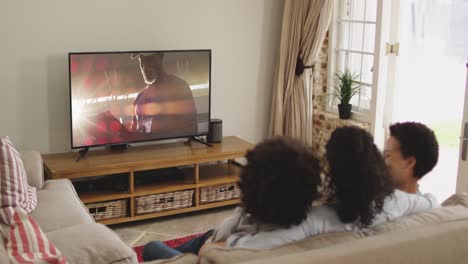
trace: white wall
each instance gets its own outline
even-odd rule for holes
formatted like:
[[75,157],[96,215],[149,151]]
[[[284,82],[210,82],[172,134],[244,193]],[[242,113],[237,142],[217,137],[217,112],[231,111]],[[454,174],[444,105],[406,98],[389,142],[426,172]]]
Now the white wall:
[[212,116],[224,119],[224,135],[236,135],[255,143],[266,136],[272,86],[280,34],[283,0],[141,0],[137,1],[111,0],[47,0],[35,1],[13,0],[0,0],[0,135],[9,135],[20,149],[36,149],[44,153],[68,151],[70,147],[68,67],[67,52],[83,51],[155,50],[174,49],[212,49]]

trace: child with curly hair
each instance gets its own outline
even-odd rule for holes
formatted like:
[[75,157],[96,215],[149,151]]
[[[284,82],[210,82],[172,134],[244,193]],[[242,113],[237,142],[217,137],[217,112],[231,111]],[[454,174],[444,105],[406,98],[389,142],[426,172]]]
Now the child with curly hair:
[[[305,220],[313,202],[321,197],[317,188],[321,185],[321,171],[320,164],[311,149],[300,142],[286,137],[276,137],[258,144],[246,154],[247,164],[242,170],[240,177],[239,187],[241,191],[241,205],[235,209],[233,216],[226,218],[219,227],[204,234],[200,237],[191,240],[177,248],[173,249],[158,241],[153,241],[145,245],[143,255],[145,261],[170,258],[185,253],[192,253],[197,254],[202,246],[208,241],[217,243],[221,242],[228,247],[237,247],[243,245],[237,242],[244,237],[261,232],[269,232],[279,229],[286,229],[299,224]],[[270,237],[251,246],[251,248],[266,248],[278,244],[282,237]]]

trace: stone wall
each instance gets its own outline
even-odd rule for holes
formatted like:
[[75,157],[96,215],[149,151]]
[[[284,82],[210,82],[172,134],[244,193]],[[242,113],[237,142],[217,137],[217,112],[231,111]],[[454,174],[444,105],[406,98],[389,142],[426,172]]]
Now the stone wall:
[[325,151],[324,147],[332,132],[338,127],[349,125],[358,126],[369,131],[370,125],[367,123],[358,121],[350,119],[351,120],[343,120],[339,119],[337,113],[326,112],[327,99],[326,96],[327,89],[328,61],[328,36],[324,42],[320,52],[318,60],[313,69],[314,84],[313,99],[313,147],[319,155],[323,155]]

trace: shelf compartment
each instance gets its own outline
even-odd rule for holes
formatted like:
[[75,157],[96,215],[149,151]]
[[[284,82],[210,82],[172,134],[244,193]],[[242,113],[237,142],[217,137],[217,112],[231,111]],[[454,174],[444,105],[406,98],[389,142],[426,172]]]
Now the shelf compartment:
[[192,207],[194,203],[194,199],[193,199],[195,191],[196,190],[192,189],[188,190],[173,192],[151,195],[136,197],[135,200],[135,214],[138,215],[151,213],[160,212],[185,208]]
[[128,211],[129,199],[121,199],[117,200],[102,202],[85,204],[89,212],[95,220],[100,220],[117,218],[128,217]]
[[209,186],[218,185],[229,183],[234,183],[238,182],[241,169],[238,165],[227,162],[227,163],[216,164],[212,165],[200,165],[199,170],[199,176],[200,180],[198,186],[201,187]]
[[88,193],[81,193],[80,192],[79,197],[83,203],[90,203],[114,200],[126,198],[130,198],[131,194],[127,193],[117,192],[99,192],[101,193],[94,192],[90,192]]
[[[156,172],[161,170],[135,172],[135,179],[134,196],[141,196],[162,193],[170,192],[179,191],[196,188],[195,179],[195,167],[186,167],[184,168],[178,168],[178,174],[173,176],[169,175],[161,175]],[[155,171],[154,175],[150,174]]]
[[202,204],[215,203],[213,202],[225,201],[234,199],[238,199],[240,196],[240,192],[239,188],[235,182],[231,182],[233,183],[229,183],[213,186],[206,186],[200,188],[200,198],[199,203]]
[[119,174],[112,174],[104,176],[91,177],[87,177],[72,179],[72,183],[78,195],[83,202],[83,203],[87,203],[100,202],[125,198],[131,198],[130,192],[129,173],[121,173]]

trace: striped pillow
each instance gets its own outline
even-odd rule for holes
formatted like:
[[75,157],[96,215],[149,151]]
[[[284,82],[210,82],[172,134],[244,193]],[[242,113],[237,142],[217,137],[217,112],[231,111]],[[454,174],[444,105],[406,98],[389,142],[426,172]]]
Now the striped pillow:
[[29,213],[33,211],[37,204],[37,198],[36,189],[28,185],[27,180],[26,172],[20,155],[13,145],[11,141],[8,137],[0,137],[0,208],[12,206],[13,207],[20,207]]
[[2,211],[8,210],[10,212],[0,214],[1,215],[9,215],[13,209],[13,220],[11,225],[2,225],[6,250],[10,263],[15,264],[31,264],[35,263],[54,264],[66,264],[67,262],[66,258],[62,254],[47,238],[32,217],[31,217],[21,208],[8,207],[0,209]]

